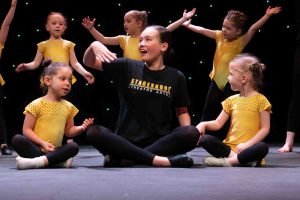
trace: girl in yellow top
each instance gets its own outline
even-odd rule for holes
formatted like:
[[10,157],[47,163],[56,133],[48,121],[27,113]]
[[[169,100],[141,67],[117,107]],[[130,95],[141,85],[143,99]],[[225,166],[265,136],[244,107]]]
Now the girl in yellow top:
[[[96,20],[95,17],[92,21],[88,16],[82,20],[82,24],[92,35],[95,39],[105,45],[118,45],[122,48],[123,52],[123,57],[132,59],[137,60],[142,60],[138,47],[139,42],[141,34],[147,25],[147,20],[148,16],[146,11],[132,10],[127,12],[124,16],[124,28],[127,34],[128,35],[121,35],[113,37],[107,37],[103,35],[95,29],[94,25]],[[170,31],[172,31],[179,27],[182,23],[190,19],[195,13],[196,9],[194,9],[188,12],[184,9],[183,17],[179,20],[169,25],[167,28]]]
[[[268,135],[270,128],[270,119],[271,105],[266,97],[260,93],[258,91],[262,83],[262,74],[264,66],[257,58],[249,54],[240,54],[233,59],[229,64],[229,82],[230,86],[233,91],[239,91],[240,93],[229,97],[222,102],[223,109],[216,120],[200,122],[197,127],[201,135],[201,137],[198,144],[215,157],[204,158],[203,162],[205,166],[221,166],[225,167],[236,166],[246,166],[253,162],[254,163],[260,164],[262,159],[268,154],[268,145],[261,141]],[[230,117],[230,127],[225,140],[223,142],[211,135],[205,135],[205,130],[215,131],[221,128]]]
[[234,94],[230,87],[228,83],[229,69],[229,62],[237,55],[242,52],[245,47],[250,41],[254,35],[257,30],[262,27],[265,23],[273,14],[277,14],[281,11],[281,7],[273,7],[275,8],[268,7],[265,14],[262,18],[252,25],[246,33],[243,32],[246,20],[245,14],[239,11],[234,10],[230,10],[223,20],[222,30],[212,30],[204,28],[200,26],[191,25],[190,20],[183,23],[184,26],[193,31],[200,34],[213,39],[216,41],[216,48],[214,56],[213,64],[213,68],[210,74],[211,82],[206,98],[206,100],[202,115],[201,121],[211,120],[216,118],[221,109],[220,102],[226,98]]
[[[2,88],[5,83],[5,82],[0,72],[0,144],[1,154],[4,155],[11,155],[12,151],[8,148],[7,143],[7,136],[6,123],[4,118],[3,103],[3,88]],[[0,33],[0,59],[1,57],[2,51],[4,47],[7,37],[9,31],[10,25],[14,17],[16,7],[17,3],[17,0],[12,0],[11,2],[11,6],[1,26]]]
[[[89,84],[91,84],[94,82],[94,78],[92,74],[84,69],[82,65],[78,61],[74,50],[75,44],[70,41],[62,39],[62,36],[65,31],[67,27],[66,17],[62,13],[56,12],[52,12],[47,16],[46,26],[46,30],[49,32],[50,36],[49,40],[44,41],[37,44],[38,49],[35,57],[33,61],[28,63],[22,63],[17,66],[16,71],[19,72],[26,70],[31,70],[35,69],[40,66],[43,59],[50,59],[54,62],[62,62],[67,65],[71,65],[76,71],[86,79]],[[73,75],[72,84],[76,81],[75,77]]]
[[27,105],[24,112],[25,116],[23,127],[23,135],[15,135],[12,139],[12,143],[13,147],[19,156],[16,159],[18,169],[41,168],[49,166],[55,166],[58,164],[62,163],[64,167],[70,167],[72,163],[66,162],[78,153],[79,147],[75,142],[72,142],[62,145],[63,136],[64,134],[69,137],[73,137],[85,131],[93,122],[93,118],[85,119],[82,125],[78,126],[74,126],[74,116],[78,113],[78,109],[71,103],[63,99],[71,90],[72,68],[65,64],[58,62],[54,62],[45,68],[41,78],[43,90],[47,93],[42,97],[38,98]]

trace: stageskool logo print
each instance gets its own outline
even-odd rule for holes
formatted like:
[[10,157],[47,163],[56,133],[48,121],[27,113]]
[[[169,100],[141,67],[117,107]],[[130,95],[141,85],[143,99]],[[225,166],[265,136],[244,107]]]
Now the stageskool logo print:
[[163,85],[141,80],[132,78],[131,83],[130,82],[129,88],[135,89],[136,90],[140,90],[152,93],[160,94],[165,96],[170,97],[171,89],[171,87],[169,86]]

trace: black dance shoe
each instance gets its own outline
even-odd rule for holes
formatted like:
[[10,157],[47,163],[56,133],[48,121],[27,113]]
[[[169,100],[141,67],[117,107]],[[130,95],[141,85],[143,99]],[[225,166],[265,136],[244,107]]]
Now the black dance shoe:
[[169,161],[171,165],[171,167],[184,168],[189,168],[193,166],[194,162],[192,157],[188,155],[184,154],[179,154],[181,155],[177,155],[172,157],[168,157]]
[[12,151],[9,149],[7,145],[4,145],[1,149],[1,154],[4,155],[12,155]]

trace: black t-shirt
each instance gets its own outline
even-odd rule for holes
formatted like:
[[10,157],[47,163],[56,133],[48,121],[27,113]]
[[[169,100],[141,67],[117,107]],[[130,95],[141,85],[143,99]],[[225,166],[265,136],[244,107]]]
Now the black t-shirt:
[[120,102],[120,110],[117,124],[116,133],[117,134],[137,144],[144,145],[150,144],[163,136],[168,134],[171,130],[172,119],[175,107],[189,106],[190,102],[187,89],[185,77],[181,71],[166,66],[163,70],[155,71],[148,69],[144,62],[123,58],[119,58],[111,63],[103,63],[103,70],[111,76],[118,90]]

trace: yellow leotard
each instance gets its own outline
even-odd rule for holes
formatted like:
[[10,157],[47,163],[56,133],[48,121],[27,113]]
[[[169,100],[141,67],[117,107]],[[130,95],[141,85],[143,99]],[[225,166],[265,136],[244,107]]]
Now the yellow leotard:
[[241,37],[237,38],[237,39],[230,42],[229,42],[225,40],[221,31],[216,31],[216,48],[214,56],[213,64],[213,68],[210,74],[210,78],[215,81],[219,88],[222,92],[225,86],[228,81],[229,71],[229,63],[237,54],[241,53],[244,47],[243,42]]

